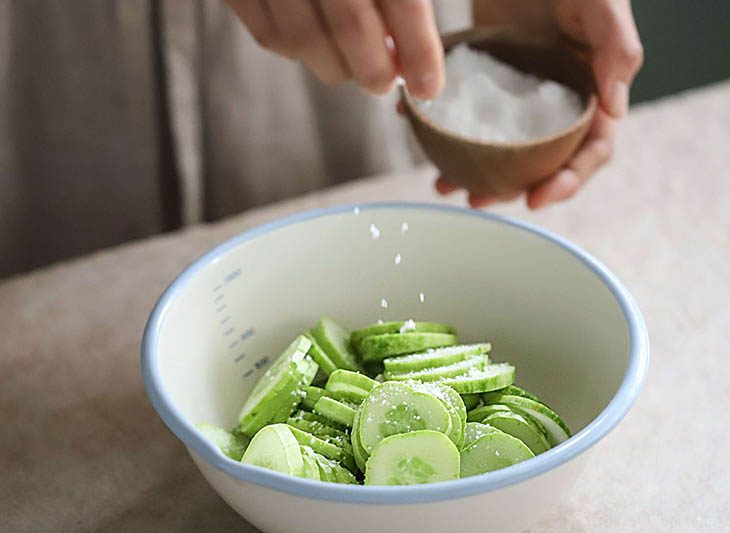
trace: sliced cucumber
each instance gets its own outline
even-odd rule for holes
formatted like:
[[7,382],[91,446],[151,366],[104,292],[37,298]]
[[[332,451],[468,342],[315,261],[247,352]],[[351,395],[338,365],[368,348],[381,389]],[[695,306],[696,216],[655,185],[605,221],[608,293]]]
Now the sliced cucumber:
[[287,426],[298,443],[309,447],[316,452],[328,458],[339,462],[352,471],[355,471],[356,467],[353,456],[342,447],[291,426]]
[[458,339],[454,334],[440,333],[414,333],[402,334],[389,334],[373,335],[364,338],[360,343],[360,352],[363,362],[381,361],[392,356],[421,352],[429,349],[457,345]]
[[311,332],[318,345],[336,367],[349,370],[355,371],[359,370],[355,355],[350,346],[350,334],[343,328],[333,320],[328,318],[322,318]]
[[330,460],[318,453],[314,452],[319,471],[321,481],[337,483],[338,479],[334,471],[334,467],[340,465],[335,461]]
[[469,422],[466,424],[464,441],[461,450],[466,448],[475,442],[481,437],[490,433],[499,432],[499,430],[483,423],[473,422]]
[[514,412],[509,407],[501,404],[492,404],[488,405],[482,406],[468,412],[467,417],[468,422],[481,422],[487,417],[497,412]]
[[341,400],[337,400],[326,396],[322,396],[315,405],[314,412],[332,421],[343,425],[347,427],[352,427],[357,406]]
[[301,408],[308,410],[313,410],[316,403],[322,396],[328,396],[331,394],[324,389],[325,388],[310,386],[305,389],[305,395],[300,404]]
[[535,456],[550,449],[550,445],[542,431],[529,417],[525,417],[513,412],[497,412],[486,417],[483,422],[521,440],[524,444],[528,446]]
[[465,394],[461,395],[463,401],[467,411],[471,411],[477,407],[481,404],[481,397],[479,393],[473,394]]
[[546,431],[547,439],[551,446],[556,446],[566,440],[572,435],[566,423],[553,411],[543,403],[525,397],[499,394],[500,395],[490,395],[484,400],[494,403],[501,403],[511,408],[520,414],[526,414],[541,426]]
[[409,433],[393,435],[381,440],[374,449],[366,465],[365,485],[406,485],[421,484],[458,479],[460,470],[460,458],[459,451],[450,439],[440,432],[429,430],[420,430]]
[[514,381],[514,366],[504,363],[487,365],[483,370],[474,369],[466,374],[452,378],[447,378],[439,381],[453,388],[460,394],[466,394],[491,391],[502,388],[510,384]]
[[317,342],[311,331],[308,331],[303,334],[310,340],[311,344],[308,353],[313,360],[318,364],[323,373],[329,375],[338,368],[336,365],[322,349]]
[[467,477],[488,472],[510,466],[534,457],[534,455],[522,441],[498,430],[493,430],[479,438],[461,451],[461,458],[460,477]]
[[306,354],[312,343],[305,337],[300,335],[290,345],[274,362],[255,386],[244,404],[239,415],[239,426],[241,431],[248,436],[253,436],[260,429],[272,421],[275,416],[281,416],[293,402],[295,406],[301,398],[300,393],[313,379],[317,369],[316,364]]
[[367,397],[370,391],[378,382],[361,373],[338,369],[331,374],[326,385],[326,390],[330,392],[334,397],[344,399],[359,404]]
[[405,383],[412,388],[428,393],[436,397],[443,403],[450,415],[451,419],[451,431],[447,434],[457,447],[462,447],[464,436],[464,429],[466,422],[466,410],[460,396],[452,388],[438,383],[409,381]]
[[308,446],[301,446],[304,467],[303,468],[302,477],[315,480],[321,480],[319,466],[317,462],[315,452]]
[[200,423],[195,427],[200,431],[217,446],[224,455],[236,461],[240,461],[246,448],[246,443],[230,432],[224,429],[214,425],[206,423]]
[[361,413],[359,433],[361,443],[366,453],[370,454],[377,443],[388,436],[425,429],[434,430],[448,435],[451,430],[451,416],[441,400],[431,394],[416,390],[400,382],[387,382],[374,387],[369,396],[361,405]]
[[358,409],[354,419],[351,434],[351,442],[353,450],[353,454],[357,467],[361,472],[365,472],[367,460],[369,456],[362,446],[359,435],[360,435],[360,419],[361,409]]
[[335,465],[334,472],[336,478],[336,482],[344,484],[359,484],[354,474],[350,471],[343,467],[339,465]]
[[424,369],[445,366],[462,361],[472,356],[486,354],[491,348],[490,343],[484,343],[480,344],[451,346],[443,348],[429,350],[425,352],[389,358],[383,360],[384,367],[387,372],[396,373],[415,372]]
[[292,416],[287,421],[288,424],[301,430],[312,434],[321,438],[331,437],[334,438],[347,438],[347,434],[344,432],[328,424],[317,421],[306,420],[300,417]]
[[405,333],[423,332],[456,334],[455,328],[449,325],[429,322],[414,322],[410,323],[402,321],[393,321],[370,325],[364,328],[353,331],[350,338],[351,344],[354,348],[359,349],[360,342],[366,337],[375,335],[388,334]]
[[290,427],[284,424],[273,424],[265,427],[256,433],[243,455],[241,462],[301,477],[304,471],[304,462],[300,444]]
[[386,371],[384,375],[386,381],[398,381],[413,380],[426,382],[429,381],[439,381],[445,378],[450,378],[463,375],[474,369],[483,370],[486,364],[485,357],[480,355],[471,357],[462,361],[445,366],[429,368],[418,371],[402,373]]

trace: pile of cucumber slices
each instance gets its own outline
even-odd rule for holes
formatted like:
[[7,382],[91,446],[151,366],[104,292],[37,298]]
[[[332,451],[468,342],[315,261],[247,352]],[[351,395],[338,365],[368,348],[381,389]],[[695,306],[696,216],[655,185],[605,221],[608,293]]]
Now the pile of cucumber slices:
[[297,337],[275,361],[251,391],[240,412],[238,426],[231,431],[203,423],[197,427],[231,459],[301,477],[328,482],[373,485],[404,485],[430,483],[477,475],[525,461],[566,440],[572,434],[559,416],[537,397],[514,385],[515,368],[510,364],[490,362],[488,343],[460,345],[454,328],[445,324],[412,321],[379,323],[349,333],[332,319],[322,318],[314,328]]

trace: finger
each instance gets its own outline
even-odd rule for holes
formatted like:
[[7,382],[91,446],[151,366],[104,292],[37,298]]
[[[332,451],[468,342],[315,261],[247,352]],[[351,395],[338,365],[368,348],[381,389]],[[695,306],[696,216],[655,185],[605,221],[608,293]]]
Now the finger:
[[487,206],[502,202],[508,202],[516,199],[520,197],[523,191],[518,191],[501,195],[474,194],[474,193],[469,194],[468,200],[470,207],[477,209],[487,207]]
[[380,0],[379,5],[387,27],[393,39],[401,73],[410,92],[417,97],[427,99],[435,97],[442,87],[444,80],[444,64],[443,51],[430,2],[426,0]]
[[626,0],[603,0],[599,2],[584,6],[587,26],[586,35],[593,51],[593,66],[597,81],[601,105],[609,114],[617,118],[623,116],[627,111],[629,99],[629,87],[643,62],[643,50],[633,18],[630,2]]
[[443,177],[438,177],[435,183],[435,188],[438,193],[442,195],[447,195],[456,191],[460,188]]
[[299,59],[322,81],[329,84],[339,83],[349,78],[349,74],[344,66],[343,61],[328,34],[325,25],[317,9],[312,2],[300,0],[276,0],[269,3],[273,19],[289,54]]
[[397,72],[395,62],[386,44],[387,30],[373,0],[320,0],[320,5],[330,31],[355,81],[365,89],[376,94],[384,94],[391,88]]
[[285,55],[285,49],[283,41],[273,20],[271,12],[265,0],[228,0],[229,4],[241,21],[242,21],[259,45],[270,50],[280,54]]
[[553,176],[543,181],[528,192],[527,204],[530,209],[539,209],[551,203],[561,201],[572,197],[597,169],[609,160],[612,152],[615,133],[615,120],[599,109],[587,138],[566,166],[560,170]]

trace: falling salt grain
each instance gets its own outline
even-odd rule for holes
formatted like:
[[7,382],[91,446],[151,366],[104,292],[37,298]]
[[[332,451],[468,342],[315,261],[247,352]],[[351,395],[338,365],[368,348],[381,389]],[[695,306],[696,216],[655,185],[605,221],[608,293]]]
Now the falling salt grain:
[[385,309],[388,308],[388,303],[386,299],[384,297],[381,301],[380,306]]
[[378,319],[377,324],[383,324],[383,320],[382,319]]
[[419,295],[419,299],[421,303],[424,303],[425,297],[424,293],[422,292],[420,292]]
[[355,206],[353,210],[353,212],[356,216],[360,214],[360,210],[358,206]]
[[395,257],[394,261],[395,265],[399,265],[401,262],[401,255],[399,252]]
[[416,329],[415,323],[412,319],[408,319],[403,325],[400,329],[399,332],[402,334],[407,332],[408,331],[412,331]]
[[401,226],[401,231],[402,235],[405,235],[409,228],[409,226],[407,222],[403,222]]
[[380,236],[380,230],[373,224],[371,224],[369,230],[370,228],[371,237],[375,240],[377,240]]

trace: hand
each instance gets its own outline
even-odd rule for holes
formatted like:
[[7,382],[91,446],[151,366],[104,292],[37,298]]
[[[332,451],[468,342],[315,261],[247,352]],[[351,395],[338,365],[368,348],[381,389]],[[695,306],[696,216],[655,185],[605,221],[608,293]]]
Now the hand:
[[[227,0],[260,45],[285,57],[301,60],[320,80],[328,84],[336,84],[352,79],[368,92],[382,94],[389,91],[398,73],[404,78],[410,92],[422,98],[432,98],[439,92],[444,80],[443,52],[430,2],[425,0]],[[392,47],[387,44],[386,37],[392,38]]]
[[[629,0],[552,0],[541,2],[530,0],[474,0],[475,21],[480,24],[512,24],[524,26],[533,31],[566,37],[583,47],[592,65],[599,91],[599,107],[586,139],[563,168],[527,190],[503,196],[470,194],[469,202],[472,207],[483,207],[498,202],[512,200],[526,194],[528,207],[535,209],[572,197],[597,169],[610,159],[613,149],[616,122],[627,112],[630,84],[643,62],[643,51],[633,19]],[[436,190],[442,194],[453,192],[457,187],[440,177],[436,183]]]

